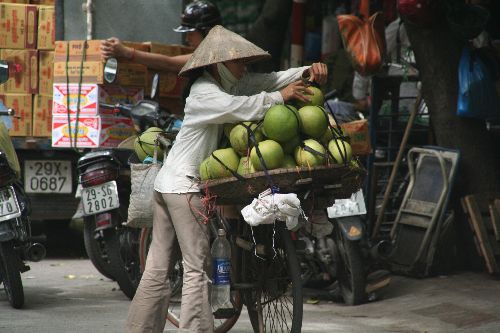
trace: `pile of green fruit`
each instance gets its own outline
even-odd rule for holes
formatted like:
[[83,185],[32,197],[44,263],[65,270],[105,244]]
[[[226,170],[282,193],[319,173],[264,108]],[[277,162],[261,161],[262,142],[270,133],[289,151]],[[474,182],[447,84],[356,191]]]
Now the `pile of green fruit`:
[[202,180],[223,178],[232,176],[231,170],[241,175],[245,175],[266,169],[269,170],[281,168],[310,167],[332,164],[344,164],[350,162],[352,155],[352,149],[340,130],[332,127],[332,122],[323,107],[324,98],[320,89],[313,87],[308,88],[313,92],[310,103],[302,103],[296,106],[288,105],[275,105],[267,111],[263,120],[258,122],[246,122],[238,124],[225,124],[224,132],[230,143],[230,147],[222,147],[214,152],[200,164],[200,176]]

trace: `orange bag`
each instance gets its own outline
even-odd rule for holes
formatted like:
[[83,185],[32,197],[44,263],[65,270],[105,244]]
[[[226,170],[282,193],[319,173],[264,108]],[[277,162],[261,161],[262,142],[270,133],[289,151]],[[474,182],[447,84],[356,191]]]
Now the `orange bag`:
[[379,12],[369,17],[368,12],[368,1],[363,0],[360,5],[360,10],[362,14],[362,18],[352,15],[341,15],[337,16],[338,23],[344,46],[351,58],[355,70],[364,76],[371,75],[377,72],[383,64],[383,60],[385,56],[386,48],[384,33],[384,21],[382,13]]

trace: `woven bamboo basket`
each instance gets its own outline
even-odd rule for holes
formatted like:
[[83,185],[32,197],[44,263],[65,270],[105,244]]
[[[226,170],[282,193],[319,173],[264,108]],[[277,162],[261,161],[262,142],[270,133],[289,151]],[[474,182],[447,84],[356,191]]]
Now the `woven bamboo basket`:
[[[334,199],[347,198],[359,189],[366,174],[365,170],[355,166],[331,165],[326,166],[279,169],[267,171],[273,184],[279,187],[279,193],[304,193],[310,190],[325,197],[331,198],[332,204]],[[235,177],[231,177],[203,182],[201,185],[202,190],[208,195],[216,197],[216,203],[220,205],[235,205],[248,204],[262,192],[269,188],[270,184],[268,178],[263,171],[244,176],[245,180],[239,180]]]

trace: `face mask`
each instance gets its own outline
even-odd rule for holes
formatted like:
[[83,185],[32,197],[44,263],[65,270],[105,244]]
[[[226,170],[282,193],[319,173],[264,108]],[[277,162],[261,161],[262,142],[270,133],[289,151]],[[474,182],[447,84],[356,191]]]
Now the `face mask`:
[[221,79],[221,84],[223,88],[226,92],[229,92],[232,87],[238,82],[238,80],[223,63],[217,63],[217,68],[219,75]]

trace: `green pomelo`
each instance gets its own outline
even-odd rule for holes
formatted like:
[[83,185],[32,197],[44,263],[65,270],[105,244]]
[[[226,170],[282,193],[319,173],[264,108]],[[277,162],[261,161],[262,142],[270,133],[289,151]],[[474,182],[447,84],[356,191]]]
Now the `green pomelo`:
[[249,157],[242,157],[240,160],[239,165],[237,171],[238,174],[245,175],[250,174],[255,172],[255,168],[254,168],[252,163]]
[[337,164],[342,164],[346,163],[350,161],[352,157],[352,149],[349,143],[343,140],[339,139],[334,139],[330,141],[328,145],[328,149],[331,154],[334,158],[336,160],[332,161]]
[[[271,140],[264,140],[258,144],[258,147],[263,159],[266,166],[268,170],[279,168],[282,166],[284,159],[284,154],[283,150],[281,146],[278,142]],[[256,147],[253,147],[251,151],[250,158],[255,170],[264,170],[264,166],[262,165],[256,151]]]
[[325,130],[325,132],[321,137],[320,142],[326,145],[335,137],[336,138],[341,138],[341,136],[345,136],[345,132],[340,128],[336,128],[332,129],[329,127]]
[[134,141],[134,150],[138,158],[141,162],[145,160],[148,155],[147,154],[141,147],[139,143],[139,137],[137,137]]
[[301,108],[298,112],[301,120],[301,132],[315,139],[320,139],[324,133],[328,126],[328,122],[327,117],[324,111],[320,107],[314,106],[306,106]]
[[319,88],[313,86],[309,86],[308,89],[312,91],[312,95],[306,92],[306,96],[311,99],[310,100],[309,102],[305,102],[299,101],[298,102],[299,107],[308,106],[323,106],[324,104],[324,96],[322,92]]
[[326,151],[324,147],[317,141],[313,139],[308,139],[304,141],[304,145],[309,147],[321,154],[319,154],[307,151],[302,147],[298,146],[295,150],[295,159],[298,166],[305,167],[309,167],[323,165],[325,162],[325,158],[324,156]]
[[263,124],[264,132],[269,139],[280,142],[286,142],[298,135],[300,126],[299,123],[298,114],[295,108],[284,105],[273,105],[266,113]]
[[297,164],[294,158],[290,155],[286,154],[284,158],[284,162],[283,163],[282,168],[294,168],[298,165]]
[[236,126],[236,124],[228,123],[227,123],[223,125],[223,130],[225,135],[229,140],[230,136],[230,133],[232,129]]
[[207,157],[200,165],[199,171],[200,175],[200,178],[202,181],[211,179],[210,178],[210,175],[208,169],[208,165],[210,157]]
[[[240,158],[234,150],[233,148],[226,148],[222,149],[219,149],[213,152],[210,156],[207,166],[208,173],[211,179],[216,179],[221,178],[228,177],[232,176],[231,172],[225,168],[226,167],[233,171],[236,171],[238,167]],[[215,155],[224,165],[215,159],[212,155]]]
[[[153,157],[154,151],[155,141],[159,133],[165,132],[161,129],[156,127],[151,127],[142,133],[134,143],[134,149],[139,158],[144,157],[140,160],[144,160],[148,156]],[[159,144],[157,147],[157,160],[163,160],[164,152],[163,148]]]
[[[253,146],[252,142],[249,142],[249,135],[247,127],[243,126],[242,124],[238,124],[231,130],[229,139],[232,147],[236,152],[242,156],[246,156],[248,153],[248,148],[254,147]],[[253,133],[257,142],[263,141],[264,137],[262,133],[257,124],[250,122],[244,122],[243,124],[250,127],[250,129]]]
[[297,146],[300,145],[301,141],[300,137],[299,136],[295,136],[290,140],[285,143],[283,143],[281,144],[284,152],[286,154],[292,154]]

